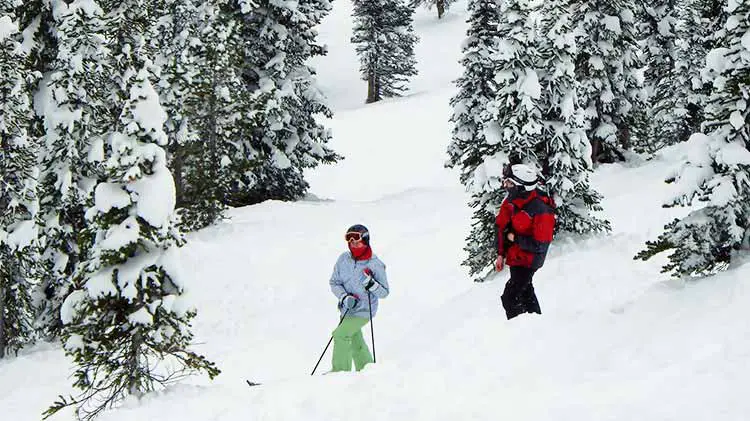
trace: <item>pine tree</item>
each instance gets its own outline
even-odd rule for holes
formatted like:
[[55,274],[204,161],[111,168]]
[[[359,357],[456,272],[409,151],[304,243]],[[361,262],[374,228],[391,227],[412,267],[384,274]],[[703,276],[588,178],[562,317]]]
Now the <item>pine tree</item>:
[[643,92],[636,74],[642,66],[638,61],[635,34],[634,4],[632,0],[587,0],[576,4],[576,18],[581,36],[576,63],[576,79],[581,82],[581,102],[586,108],[588,123],[587,135],[592,144],[593,162],[610,162],[624,159],[623,151],[631,148],[631,132],[640,129],[634,125],[640,121],[636,118],[639,110],[643,110]]
[[679,41],[678,0],[662,0],[645,4],[640,15],[644,21],[641,31],[644,36],[646,70],[645,74],[646,90],[650,92],[649,105],[649,125],[645,143],[640,149],[655,151],[665,146],[685,141],[697,128],[695,116],[691,116],[690,97],[692,87],[682,62]]
[[675,95],[686,95],[687,111],[684,124],[688,126],[688,133],[697,133],[705,119],[705,109],[711,90],[710,83],[706,83],[701,75],[702,70],[705,66],[706,55],[715,46],[717,34],[721,25],[722,10],[724,2],[720,0],[683,0],[677,4],[677,25],[675,29],[677,33],[677,57],[675,66],[678,80],[684,92],[675,92]]
[[498,149],[509,156],[512,162],[525,162],[535,165],[539,162],[535,149],[540,141],[542,131],[541,88],[538,70],[542,62],[540,47],[543,14],[539,2],[527,2],[523,0],[509,0],[501,3],[500,9],[498,57],[498,66],[495,78],[498,88],[494,101],[489,104],[490,111],[495,115],[495,124],[489,128],[493,133]]
[[70,405],[76,405],[79,418],[90,419],[129,395],[141,396],[192,372],[206,371],[211,378],[220,373],[214,364],[188,349],[191,340],[190,321],[197,313],[185,302],[184,289],[179,276],[175,252],[183,240],[174,226],[175,189],[173,179],[166,165],[166,154],[163,148],[168,139],[162,128],[168,118],[151,83],[158,71],[149,58],[153,53],[145,41],[152,38],[149,9],[138,2],[108,0],[100,3],[107,19],[106,35],[113,43],[108,67],[111,71],[111,111],[120,106],[105,142],[97,152],[103,157],[100,176],[85,214],[88,224],[85,230],[88,237],[93,239],[93,247],[74,278],[76,289],[65,300],[62,309],[64,348],[77,364],[74,386],[82,391],[77,397],[61,398],[45,414],[49,416]]
[[89,239],[80,236],[87,224],[84,218],[84,203],[90,194],[94,176],[92,166],[103,158],[99,152],[110,125],[107,85],[109,81],[105,61],[108,54],[100,9],[88,7],[89,2],[75,1],[70,3],[54,2],[54,10],[57,45],[57,54],[42,88],[44,95],[50,98],[49,104],[45,104],[44,119],[47,132],[43,138],[44,146],[41,156],[40,217],[40,237],[44,247],[41,289],[44,295],[40,301],[39,325],[47,338],[59,336],[61,327],[60,308],[71,287],[72,277],[81,261],[85,260]]
[[407,89],[405,85],[409,77],[417,74],[414,47],[419,38],[413,32],[412,20],[413,10],[400,0],[355,0],[353,13],[354,25],[351,42],[355,44],[360,60],[360,70],[368,85],[367,103],[375,102],[387,97],[399,96]]
[[184,183],[185,161],[188,157],[190,148],[200,139],[195,127],[197,118],[197,108],[188,106],[191,101],[195,104],[197,81],[201,76],[198,54],[201,44],[199,14],[199,4],[194,0],[159,0],[155,5],[154,10],[161,15],[156,16],[154,29],[156,54],[155,63],[161,70],[157,87],[160,95],[160,103],[167,114],[165,129],[168,139],[167,149],[169,165],[175,180],[177,206],[181,207],[184,201]]
[[[57,36],[55,26],[55,21],[52,10],[52,6],[55,2],[48,0],[25,0],[17,12],[18,21],[20,30],[23,34],[23,41],[21,45],[21,50],[26,57],[30,69],[42,85],[51,71],[53,63],[57,55]],[[47,134],[43,116],[35,112],[35,117],[31,122],[28,131],[28,135],[35,139],[41,138]]]
[[37,259],[35,247],[36,236],[34,218],[37,211],[36,184],[37,171],[35,159],[36,149],[35,140],[27,134],[33,117],[30,87],[35,81],[28,58],[21,47],[21,38],[16,11],[22,6],[22,2],[15,0],[0,0],[0,104],[0,358],[5,357],[7,351],[15,351],[33,340],[33,311],[30,294],[33,283],[32,277],[36,276],[35,265]]
[[492,264],[496,256],[495,216],[505,195],[501,186],[502,164],[525,162],[537,165],[536,149],[542,130],[542,113],[538,101],[541,94],[537,67],[541,58],[537,46],[542,14],[538,4],[509,1],[499,5],[493,1],[478,0],[470,3],[470,27],[462,62],[466,73],[458,80],[459,94],[450,101],[454,108],[452,120],[455,124],[452,143],[449,148],[449,166],[461,166],[461,182],[472,192],[471,207],[475,208],[472,225],[465,249],[470,256],[462,263],[469,268],[471,275],[477,274]]
[[[57,41],[54,16],[51,7],[56,3],[49,0],[25,0],[22,7],[18,9],[17,13],[19,27],[24,39],[20,50],[26,55],[31,71],[38,72],[37,77],[48,74],[57,54]],[[33,122],[31,135],[38,138],[44,134],[44,128],[42,124],[33,124],[42,122],[37,120]]]
[[436,7],[439,19],[442,19],[445,13],[456,0],[411,0],[411,7],[414,8],[424,5],[430,10],[433,6]]
[[[460,182],[467,186],[475,185],[478,181],[476,176],[485,175],[484,181],[489,184],[485,190],[480,184],[473,194],[469,205],[475,208],[472,223],[473,227],[464,249],[468,254],[468,258],[462,264],[469,267],[472,275],[479,273],[496,257],[496,239],[494,227],[488,226],[487,221],[492,219],[503,198],[500,194],[501,187],[499,178],[502,170],[495,167],[489,174],[484,170],[487,157],[489,165],[496,162],[491,157],[497,147],[497,139],[488,136],[489,128],[494,125],[495,116],[490,107],[494,101],[500,86],[495,80],[495,75],[499,66],[498,55],[499,35],[498,31],[499,17],[499,6],[495,0],[471,0],[468,6],[470,11],[469,26],[463,48],[461,63],[464,68],[464,73],[456,82],[459,91],[450,101],[453,111],[450,121],[453,122],[452,141],[448,148],[449,161],[445,165],[451,168],[460,168]],[[486,206],[481,199],[484,190],[497,192]]]
[[609,222],[591,215],[591,211],[601,211],[601,195],[590,186],[589,177],[593,169],[591,157],[591,146],[585,131],[585,112],[579,103],[578,92],[581,86],[575,79],[576,40],[574,23],[569,11],[570,1],[547,1],[545,11],[546,15],[544,32],[546,39],[539,41],[542,51],[543,87],[540,101],[544,114],[544,129],[538,155],[547,178],[546,185],[557,203],[557,230],[583,234],[610,230]]
[[483,160],[483,156],[489,151],[488,147],[498,142],[486,136],[486,130],[492,124],[495,116],[490,113],[489,104],[493,102],[499,89],[494,77],[499,66],[499,62],[497,58],[499,38],[498,28],[499,20],[499,7],[494,0],[472,0],[469,4],[470,17],[468,21],[469,27],[463,49],[462,65],[465,73],[455,81],[459,91],[450,101],[453,111],[450,121],[454,124],[451,143],[448,149],[449,160],[446,165],[451,168],[461,167],[461,182],[465,185],[471,178],[473,173]]
[[198,137],[198,141],[186,143],[184,200],[181,206],[182,226],[191,229],[200,229],[222,219],[227,202],[233,191],[233,183],[241,184],[246,188],[247,174],[257,165],[254,151],[243,133],[248,132],[250,124],[244,116],[249,115],[251,109],[250,98],[241,76],[245,61],[242,40],[242,26],[239,13],[233,12],[228,3],[205,2],[198,9],[198,22],[205,22],[199,29],[203,41],[195,54],[200,72],[193,80],[193,92],[184,102],[185,110],[194,115],[192,125]]
[[713,81],[713,90],[707,108],[706,134],[696,133],[689,138],[691,152],[680,170],[668,181],[677,183],[678,195],[665,206],[690,206],[696,199],[706,206],[691,211],[689,215],[669,223],[656,241],[646,243],[647,247],[635,257],[645,260],[661,252],[670,250],[669,261],[663,268],[663,272],[670,272],[677,277],[709,274],[727,267],[740,251],[750,249],[750,124],[747,105],[750,100],[750,93],[747,88],[750,77],[750,49],[747,44],[747,34],[750,29],[750,4],[732,1],[726,5],[722,21],[726,23],[717,34],[717,47],[707,55],[707,69],[716,76]]
[[326,54],[325,49],[316,43],[317,33],[316,28],[332,8],[328,0],[305,0],[293,3],[281,3],[263,0],[249,13],[244,13],[244,33],[253,35],[245,47],[247,66],[243,72],[247,88],[251,92],[249,121],[252,125],[247,132],[259,166],[252,170],[253,177],[252,184],[233,195],[234,205],[249,204],[269,199],[296,200],[304,196],[309,186],[304,179],[303,171],[323,163],[331,163],[341,159],[327,145],[331,136],[329,131],[317,120],[322,117],[329,118],[333,115],[315,81],[315,70],[307,64],[310,58]]
[[239,77],[236,73],[237,61],[233,62],[228,57],[240,57],[237,44],[231,44],[235,33],[223,29],[227,19],[219,12],[220,2],[197,2],[193,0],[162,0],[154,6],[156,27],[155,27],[157,55],[155,62],[161,70],[159,82],[160,101],[168,117],[165,128],[168,139],[167,151],[170,165],[176,184],[176,203],[179,209],[180,226],[188,230],[200,229],[221,220],[226,207],[223,202],[229,193],[229,173],[225,164],[228,160],[226,148],[236,141],[239,132],[235,127],[241,118],[232,105],[244,94]]

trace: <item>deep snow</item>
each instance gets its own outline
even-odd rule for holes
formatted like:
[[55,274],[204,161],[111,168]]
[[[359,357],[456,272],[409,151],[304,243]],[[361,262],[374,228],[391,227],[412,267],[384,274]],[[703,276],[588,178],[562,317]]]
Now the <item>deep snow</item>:
[[[179,254],[191,297],[200,311],[195,323],[196,349],[217,363],[224,372],[212,383],[198,376],[140,401],[134,399],[100,417],[104,421],[394,420],[490,420],[503,419],[545,421],[660,420],[749,420],[750,403],[744,390],[750,370],[750,340],[746,305],[750,301],[749,264],[697,282],[674,281],[658,271],[664,257],[645,263],[631,259],[647,240],[655,239],[664,224],[686,210],[660,208],[672,187],[660,182],[676,163],[677,147],[652,161],[599,167],[591,182],[605,197],[603,205],[614,229],[611,235],[588,238],[558,237],[535,283],[543,313],[506,321],[498,299],[508,272],[485,284],[472,283],[460,263],[472,213],[456,173],[442,167],[450,134],[448,101],[453,92],[450,81],[459,75],[458,59],[465,28],[465,1],[460,1],[440,23],[431,11],[419,9],[414,24],[422,40],[417,51],[421,74],[413,81],[413,95],[364,107],[365,88],[356,75],[357,62],[348,40],[350,3],[334,1],[334,11],[320,30],[331,49],[330,57],[318,60],[321,82],[335,110],[333,148],[347,159],[340,164],[311,172],[311,199],[295,203],[268,202],[230,212],[231,220],[193,235]],[[362,372],[308,376],[337,322],[336,302],[327,285],[336,257],[346,248],[342,237],[347,226],[359,222],[371,227],[373,250],[385,261],[392,290],[375,319],[377,362]],[[36,420],[58,394],[69,394],[72,369],[58,345],[43,344],[23,351],[19,357],[0,361],[0,407],[4,420]],[[330,348],[317,372],[330,368]],[[264,383],[249,389],[244,379]],[[72,420],[70,411],[52,419]]]

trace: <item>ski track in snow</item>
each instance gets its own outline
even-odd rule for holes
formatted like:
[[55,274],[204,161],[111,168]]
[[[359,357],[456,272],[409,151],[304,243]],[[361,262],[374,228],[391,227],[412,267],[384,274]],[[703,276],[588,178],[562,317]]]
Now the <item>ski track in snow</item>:
[[[499,298],[507,271],[482,284],[472,283],[461,264],[471,213],[456,172],[442,167],[450,134],[448,101],[453,92],[451,81],[460,75],[458,60],[466,26],[465,1],[458,2],[441,23],[431,11],[418,9],[414,25],[422,40],[417,49],[420,74],[413,82],[411,95],[364,106],[365,84],[359,80],[353,47],[348,44],[350,3],[334,1],[334,12],[322,25],[320,35],[330,48],[329,57],[316,60],[322,85],[335,110],[332,147],[347,158],[339,164],[310,172],[311,199],[295,203],[270,202],[231,211],[226,222],[191,235],[180,256],[191,296],[200,311],[195,323],[196,350],[216,362],[223,372],[213,383],[199,376],[101,415],[101,421],[166,420],[194,421],[369,420],[622,420],[748,420],[750,405],[744,393],[750,356],[746,303],[750,301],[750,265],[693,283],[675,282],[659,272],[664,256],[645,263],[631,259],[647,241],[655,239],[664,224],[687,210],[660,208],[671,187],[660,182],[674,163],[671,153],[646,163],[600,166],[592,182],[605,197],[603,207],[614,228],[611,235],[586,238],[559,237],[553,244],[547,261],[534,280],[544,315],[524,315],[506,322]],[[385,261],[392,289],[374,322],[378,362],[361,372],[308,376],[338,320],[336,301],[328,289],[328,280],[337,256],[344,250],[344,228],[359,221],[370,227],[374,251]],[[0,407],[5,420],[36,420],[57,395],[70,393],[72,367],[57,346],[42,343],[0,364]],[[330,368],[330,348],[317,371],[320,375]],[[73,420],[70,410],[52,419]],[[245,379],[264,383],[250,389]]]

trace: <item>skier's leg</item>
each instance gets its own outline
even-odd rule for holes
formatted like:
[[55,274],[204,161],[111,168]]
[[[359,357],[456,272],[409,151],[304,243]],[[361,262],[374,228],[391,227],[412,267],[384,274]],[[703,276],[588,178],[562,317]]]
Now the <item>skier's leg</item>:
[[352,366],[352,361],[353,357],[352,350],[353,338],[356,332],[360,332],[362,326],[367,322],[367,318],[351,317],[345,317],[337,328],[333,332],[334,345],[332,359],[332,371],[350,371]]
[[536,270],[528,268],[519,268],[518,272],[519,282],[523,284],[519,293],[519,307],[522,313],[541,313],[539,305],[533,285],[533,276]]
[[537,296],[536,297],[535,290],[533,284],[533,271],[529,278],[529,282],[525,292],[525,307],[527,312],[541,314],[541,311]]
[[525,286],[522,272],[524,268],[512,266],[510,269],[510,278],[507,282],[503,293],[501,299],[508,321],[522,313],[522,310],[520,301],[520,295]]
[[[365,365],[373,362],[373,359],[362,332],[360,328],[353,336],[352,341],[352,354],[355,368],[358,372],[363,369]],[[367,321],[365,318],[365,324]]]

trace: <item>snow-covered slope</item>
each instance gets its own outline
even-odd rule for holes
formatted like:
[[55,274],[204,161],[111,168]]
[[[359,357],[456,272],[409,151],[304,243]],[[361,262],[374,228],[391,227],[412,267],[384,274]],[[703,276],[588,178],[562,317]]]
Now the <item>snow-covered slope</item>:
[[[606,215],[614,226],[612,235],[596,238],[558,238],[535,282],[543,313],[506,321],[498,299],[508,272],[484,284],[471,283],[460,263],[471,214],[456,174],[442,167],[450,135],[448,123],[451,80],[459,75],[458,59],[464,30],[465,2],[459,2],[443,23],[421,8],[415,22],[422,43],[418,51],[422,74],[414,83],[414,95],[364,107],[364,85],[358,83],[354,50],[347,43],[349,2],[334,2],[334,11],[320,31],[331,48],[330,61],[319,61],[321,81],[338,113],[332,123],[335,149],[348,158],[341,164],[310,173],[313,199],[296,203],[269,202],[231,212],[231,220],[191,236],[181,255],[192,297],[201,312],[195,322],[196,349],[216,362],[224,371],[213,383],[199,377],[104,414],[102,421],[404,420],[489,420],[504,419],[546,421],[659,420],[749,420],[750,406],[745,390],[750,371],[750,330],[746,321],[750,299],[750,264],[690,285],[676,282],[659,273],[660,262],[635,262],[631,257],[679,211],[659,207],[670,187],[660,182],[674,163],[675,150],[655,160],[630,166],[610,165],[599,169],[592,182],[605,197]],[[378,362],[360,373],[309,375],[337,322],[336,300],[328,291],[328,279],[337,255],[345,249],[343,234],[348,225],[359,222],[370,226],[374,250],[386,263],[393,294],[382,302],[374,327]],[[33,421],[60,394],[70,393],[70,367],[58,346],[40,345],[0,364],[0,411],[3,420]],[[318,371],[325,372],[330,368],[330,348]],[[265,383],[250,389],[244,379]],[[73,420],[69,412],[54,417],[59,420]]]

